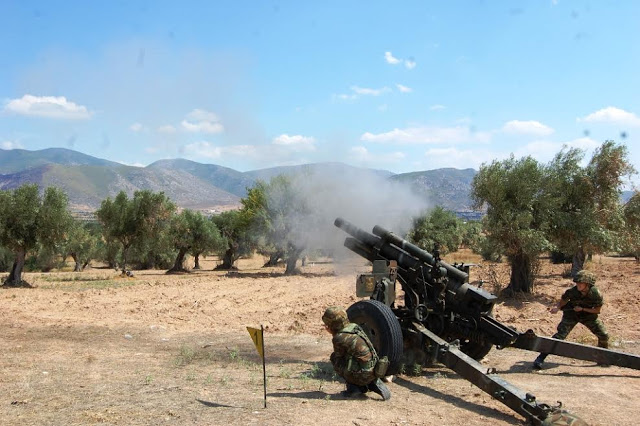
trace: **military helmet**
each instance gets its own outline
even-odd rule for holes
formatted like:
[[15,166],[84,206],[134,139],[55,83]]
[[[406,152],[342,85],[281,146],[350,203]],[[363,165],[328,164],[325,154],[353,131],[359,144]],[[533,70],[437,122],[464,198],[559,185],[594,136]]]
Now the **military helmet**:
[[578,272],[577,272],[573,279],[574,282],[579,283],[585,283],[589,285],[594,285],[596,281],[596,277],[595,276],[592,272],[586,270],[582,270]]
[[328,326],[331,331],[338,331],[344,328],[349,322],[349,320],[345,309],[341,307],[337,306],[329,306],[325,311],[322,317],[322,321]]

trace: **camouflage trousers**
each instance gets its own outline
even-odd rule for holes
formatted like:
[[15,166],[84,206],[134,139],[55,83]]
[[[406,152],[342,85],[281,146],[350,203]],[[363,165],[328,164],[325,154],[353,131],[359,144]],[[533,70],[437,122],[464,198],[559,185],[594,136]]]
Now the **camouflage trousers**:
[[337,357],[334,351],[332,354],[330,359],[333,365],[334,371],[348,383],[359,386],[365,386],[367,385],[376,379],[373,368],[368,368],[362,369],[356,366],[357,362],[349,357],[345,358]]
[[576,325],[580,323],[587,327],[598,339],[598,346],[604,348],[608,348],[609,336],[602,321],[598,319],[598,314],[580,314],[573,311],[565,311],[561,321],[557,327],[557,332],[552,337],[557,339],[564,340]]

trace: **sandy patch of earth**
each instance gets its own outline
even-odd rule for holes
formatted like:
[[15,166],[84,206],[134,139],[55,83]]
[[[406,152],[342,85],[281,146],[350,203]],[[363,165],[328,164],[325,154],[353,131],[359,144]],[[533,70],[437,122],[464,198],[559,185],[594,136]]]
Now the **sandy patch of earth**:
[[[356,301],[354,286],[356,275],[369,269],[359,258],[337,267],[328,261],[307,263],[301,276],[283,276],[283,268],[262,268],[263,258],[240,260],[238,273],[212,271],[215,259],[204,260],[205,270],[182,275],[166,275],[161,271],[138,271],[134,278],[122,279],[111,269],[89,269],[81,273],[63,272],[27,274],[26,279],[37,287],[32,289],[0,289],[0,425],[128,424],[229,424],[290,425],[308,424],[399,425],[501,425],[524,424],[524,419],[444,367],[425,369],[420,376],[401,376],[391,385],[392,399],[385,403],[375,396],[359,400],[344,400],[338,395],[345,385],[334,379],[328,359],[331,350],[330,337],[324,332],[320,318],[325,306],[336,304],[347,306]],[[482,364],[495,368],[504,379],[537,396],[538,401],[553,404],[559,401],[594,425],[630,425],[640,416],[640,371],[550,356],[547,369],[533,374],[529,366],[536,354],[515,349],[492,350]],[[596,257],[588,267],[597,273],[606,301],[602,316],[616,347],[626,352],[640,354],[639,264],[628,258]],[[552,335],[561,315],[549,315],[545,309],[572,283],[561,277],[567,266],[543,263],[535,295],[499,303],[494,313],[498,319],[523,331],[532,328],[539,334]],[[508,281],[507,265],[480,262],[472,272],[474,279],[483,278],[489,290],[496,290]],[[265,327],[267,390],[267,409],[263,408],[262,365],[245,327]],[[595,338],[580,325],[570,334],[570,340],[595,345]]]

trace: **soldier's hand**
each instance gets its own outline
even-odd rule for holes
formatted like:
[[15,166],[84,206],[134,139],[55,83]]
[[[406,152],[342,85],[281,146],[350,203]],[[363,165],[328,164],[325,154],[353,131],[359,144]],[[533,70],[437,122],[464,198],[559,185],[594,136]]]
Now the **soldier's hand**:
[[553,307],[549,309],[550,313],[554,314],[558,312],[559,310],[560,309],[556,306]]
[[574,306],[574,311],[576,312],[580,312],[584,310],[581,306],[576,306],[575,308]]

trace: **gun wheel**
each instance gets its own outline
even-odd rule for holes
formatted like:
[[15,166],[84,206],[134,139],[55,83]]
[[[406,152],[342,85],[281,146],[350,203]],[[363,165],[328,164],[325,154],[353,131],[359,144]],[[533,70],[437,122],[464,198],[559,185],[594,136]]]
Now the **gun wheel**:
[[469,341],[461,342],[460,349],[464,353],[477,361],[479,361],[483,358],[489,353],[493,346],[490,342],[480,342],[480,343]]
[[370,339],[379,356],[387,356],[390,363],[387,373],[389,375],[397,374],[401,368],[401,360],[403,349],[403,338],[400,325],[392,310],[386,305],[378,301],[372,300],[364,300],[355,303],[346,310],[350,321],[355,323],[361,326]]

